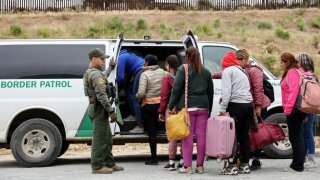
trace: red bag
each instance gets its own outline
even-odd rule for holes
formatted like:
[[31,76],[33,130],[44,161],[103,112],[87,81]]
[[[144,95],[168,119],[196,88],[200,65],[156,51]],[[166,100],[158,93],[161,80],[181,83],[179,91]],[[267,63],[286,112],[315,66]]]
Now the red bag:
[[252,130],[250,130],[250,148],[251,152],[264,147],[278,141],[281,141],[285,139],[285,135],[283,130],[278,124],[274,123],[265,123],[261,118],[261,123],[258,123],[258,129]]

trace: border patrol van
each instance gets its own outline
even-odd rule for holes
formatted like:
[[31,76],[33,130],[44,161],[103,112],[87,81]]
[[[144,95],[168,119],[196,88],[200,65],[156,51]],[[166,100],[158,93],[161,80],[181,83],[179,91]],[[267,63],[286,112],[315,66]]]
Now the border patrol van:
[[[240,49],[231,44],[219,42],[197,42],[190,30],[181,40],[152,40],[148,39],[124,40],[122,32],[118,39],[94,40],[0,40],[0,148],[10,148],[14,157],[21,165],[30,167],[39,166],[47,166],[68,149],[70,143],[91,143],[92,133],[92,123],[86,112],[88,101],[84,94],[82,77],[89,64],[88,53],[90,49],[100,48],[117,59],[121,48],[131,49],[144,56],[151,53],[158,56],[160,66],[165,64],[166,57],[172,54],[176,54],[181,64],[184,63],[185,48],[193,45],[199,49],[203,63],[212,73],[221,71],[221,58],[229,51],[235,51]],[[262,68],[265,76],[272,84],[275,92],[275,100],[269,108],[267,121],[280,123],[286,132],[287,129],[281,104],[280,82],[265,68],[257,60],[250,58]],[[147,142],[147,134],[131,134],[127,132],[135,126],[132,122],[122,122],[125,124],[115,123],[110,123],[114,136],[114,144],[137,143]],[[284,141],[276,143],[264,149],[269,156],[278,158],[290,156],[292,152],[288,138]],[[211,115],[217,115],[219,110],[218,101],[221,95],[221,80],[214,80],[214,103]],[[129,112],[124,93],[118,92],[119,107],[116,111],[126,118]],[[165,133],[159,133],[158,142],[167,142]],[[109,81],[115,83],[115,69],[109,77]],[[108,64],[109,58],[105,62]]]

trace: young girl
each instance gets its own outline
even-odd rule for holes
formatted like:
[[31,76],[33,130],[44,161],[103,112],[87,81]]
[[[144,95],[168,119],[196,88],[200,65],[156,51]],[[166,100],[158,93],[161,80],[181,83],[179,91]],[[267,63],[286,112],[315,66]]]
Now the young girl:
[[[167,117],[168,113],[167,112],[167,106],[169,102],[174,81],[176,74],[176,73],[178,66],[178,59],[176,55],[171,55],[167,57],[166,62],[166,69],[168,70],[168,74],[163,77],[162,82],[160,106],[158,110],[159,116],[159,120],[163,120],[164,121]],[[169,162],[164,168],[168,169],[170,171],[176,170],[175,167],[175,160],[177,152],[177,141],[170,141],[169,139]],[[184,167],[183,166],[183,160],[181,156],[181,159],[177,167],[178,168]]]
[[[317,164],[315,160],[315,144],[313,132],[313,126],[315,115],[313,114],[308,114],[307,117],[307,121],[303,123],[303,137],[305,145],[305,152],[306,154],[304,166],[306,168],[316,168]],[[314,73],[314,64],[312,58],[308,55],[303,53],[299,55],[298,59],[299,63],[302,68],[306,73],[310,73],[317,79],[316,75]]]

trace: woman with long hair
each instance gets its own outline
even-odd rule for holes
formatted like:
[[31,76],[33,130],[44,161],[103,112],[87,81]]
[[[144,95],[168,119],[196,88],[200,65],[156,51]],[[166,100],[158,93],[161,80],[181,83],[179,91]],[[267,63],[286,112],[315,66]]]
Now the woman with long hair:
[[303,69],[299,65],[293,54],[286,52],[280,56],[280,61],[283,72],[281,83],[282,103],[284,109],[284,113],[287,117],[287,123],[289,131],[289,140],[292,146],[293,154],[293,158],[292,162],[289,167],[284,170],[287,171],[293,172],[295,171],[302,172],[304,169],[305,151],[301,131],[303,122],[306,117],[306,114],[295,107],[295,103],[298,96],[299,91],[299,87],[300,77],[298,72],[305,73]]
[[[305,144],[305,152],[306,154],[304,166],[306,168],[316,168],[317,164],[315,160],[315,144],[313,132],[313,127],[315,115],[313,114],[308,114],[307,117],[306,122],[303,123],[303,130],[302,128],[304,142]],[[299,64],[306,73],[309,73],[317,79],[316,75],[314,73],[314,64],[312,58],[308,55],[304,53],[303,53],[298,56],[298,58]]]
[[[200,54],[197,48],[193,47],[189,47],[186,51],[185,59],[188,66],[188,97],[187,102],[188,110],[190,117],[190,135],[182,140],[182,149],[183,153],[184,167],[179,169],[179,172],[193,174],[192,165],[193,139],[194,134],[196,136],[197,148],[197,162],[196,173],[202,174],[204,171],[204,165],[206,142],[206,127],[208,118],[212,108],[213,96],[213,84],[209,70],[202,66]],[[180,110],[184,108],[185,102],[185,71],[184,66],[180,66],[177,71],[177,73],[173,87],[169,104],[169,113],[175,110]]]

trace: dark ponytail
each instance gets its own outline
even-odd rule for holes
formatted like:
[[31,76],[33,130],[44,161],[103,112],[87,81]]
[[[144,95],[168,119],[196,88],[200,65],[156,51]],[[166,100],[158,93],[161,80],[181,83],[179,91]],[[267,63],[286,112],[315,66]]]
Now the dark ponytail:
[[189,47],[186,52],[187,62],[193,65],[193,68],[196,74],[202,73],[201,72],[202,65],[201,62],[200,54],[197,48],[193,47]]

